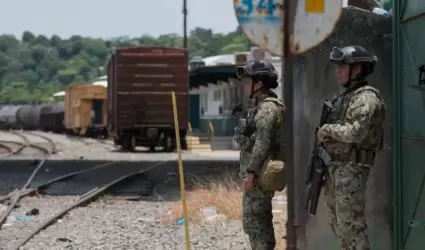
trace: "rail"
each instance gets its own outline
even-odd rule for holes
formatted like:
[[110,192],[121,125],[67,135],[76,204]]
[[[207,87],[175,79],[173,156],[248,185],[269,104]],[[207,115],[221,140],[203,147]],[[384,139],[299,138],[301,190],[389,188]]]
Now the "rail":
[[25,133],[40,137],[47,141],[51,144],[52,149],[45,148],[32,143],[30,141],[22,132],[14,131],[10,131],[10,133],[14,134],[22,138],[23,142],[18,150],[12,153],[18,153],[27,147],[33,147],[38,149],[44,152],[45,154],[44,158],[39,162],[37,167],[33,170],[30,176],[24,186],[11,197],[8,206],[4,212],[0,214],[0,228],[17,204],[22,196],[21,194],[26,192],[29,188],[34,178],[43,166],[50,156],[52,154],[56,153],[56,146],[53,140],[45,136],[35,133],[31,133],[27,132]]
[[192,142],[193,132],[192,127],[190,122],[188,122],[188,137],[187,137],[189,142],[188,145],[188,151],[192,151]]
[[213,146],[214,142],[214,136],[215,132],[214,131],[214,127],[211,121],[212,120],[208,120],[209,134],[209,139],[211,143],[211,147]]
[[[75,208],[89,203],[106,193],[109,189],[118,184],[125,181],[130,178],[134,176],[143,174],[148,171],[168,162],[169,161],[162,161],[153,164],[147,167],[136,172],[131,173],[121,176],[114,180],[99,187],[95,187],[95,188],[80,196],[80,198],[74,203],[66,207],[62,210],[57,213],[52,217],[46,220],[41,222],[33,231],[31,231],[18,241],[11,249],[18,250],[24,245],[32,238],[40,232],[49,226],[55,223],[59,218],[64,216],[70,211]],[[88,169],[82,170],[61,176],[51,180],[33,189],[26,187],[20,190],[9,196],[12,202],[16,201],[25,196],[44,188],[53,183],[62,180],[67,179],[82,173],[87,172],[106,167],[112,165],[117,162],[110,163],[98,165],[92,168]]]

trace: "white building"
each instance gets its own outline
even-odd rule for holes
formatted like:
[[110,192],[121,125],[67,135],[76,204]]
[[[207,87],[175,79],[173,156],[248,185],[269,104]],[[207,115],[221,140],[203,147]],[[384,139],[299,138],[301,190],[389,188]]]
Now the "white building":
[[[238,106],[245,108],[250,105],[250,101],[245,92],[245,88],[236,78],[236,65],[245,63],[253,58],[252,52],[243,52],[235,54],[222,55],[204,58],[205,67],[191,71],[190,110],[190,121],[193,129],[198,129],[202,133],[208,133],[208,121],[212,122],[216,136],[228,136],[233,135],[235,125],[236,127],[239,118],[232,114],[234,109]],[[271,61],[278,72],[279,78],[279,82],[281,82],[281,58],[268,55],[263,53],[263,57]],[[281,98],[282,88],[280,83],[278,88],[273,91]],[[252,51],[259,51],[255,49]]]
[[[104,76],[99,77],[91,84],[96,85],[101,85],[105,87],[107,87],[107,77],[106,75]],[[64,97],[65,95],[65,91],[61,91],[56,93],[55,93],[51,96],[56,97]]]
[[106,89],[107,85],[107,75],[103,75],[105,76],[102,76],[96,79],[92,84],[95,85],[100,85],[105,87]]

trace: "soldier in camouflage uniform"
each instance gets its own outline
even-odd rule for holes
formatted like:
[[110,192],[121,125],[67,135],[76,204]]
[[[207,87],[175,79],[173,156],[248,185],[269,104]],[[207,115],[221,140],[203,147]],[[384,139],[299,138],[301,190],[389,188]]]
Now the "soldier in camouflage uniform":
[[242,120],[235,129],[235,133],[234,140],[241,146],[240,161],[240,176],[244,179],[243,184],[244,188],[243,199],[243,228],[245,233],[248,234],[252,250],[273,250],[276,244],[273,225],[272,200],[275,192],[263,190],[256,180],[263,164],[267,157],[274,159],[283,161],[283,123],[284,105],[282,101],[278,99],[275,93],[270,90],[278,86],[278,76],[274,67],[270,62],[262,60],[255,60],[242,67],[237,68],[239,78],[245,86],[250,94],[250,98],[254,100],[255,106],[247,112],[247,118]]
[[326,123],[317,132],[318,140],[330,153],[332,161],[328,167],[326,178],[326,202],[329,222],[332,230],[339,240],[342,250],[371,250],[365,218],[365,189],[369,174],[375,160],[376,153],[382,149],[383,143],[383,123],[385,119],[385,104],[377,89],[369,86],[365,78],[374,71],[374,67],[378,59],[361,46],[349,46],[342,48],[333,48],[329,58],[336,66],[337,81],[346,89],[343,93],[332,100],[333,108]]

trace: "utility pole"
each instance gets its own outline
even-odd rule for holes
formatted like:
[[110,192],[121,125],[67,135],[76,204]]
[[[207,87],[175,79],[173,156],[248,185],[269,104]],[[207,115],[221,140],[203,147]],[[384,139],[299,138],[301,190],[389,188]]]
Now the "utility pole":
[[293,84],[293,70],[294,56],[291,50],[291,43],[290,38],[294,32],[295,16],[299,0],[285,0],[283,8],[284,13],[283,24],[283,58],[282,69],[284,81],[284,86],[282,90],[286,108],[285,115],[285,137],[286,141],[285,154],[285,169],[288,174],[287,193],[288,191],[288,207],[287,211],[288,215],[286,228],[287,228],[286,242],[288,250],[298,250],[297,245],[297,220],[295,212],[296,193],[295,188],[296,173],[295,172],[293,144],[294,146],[294,128],[293,124],[294,116],[294,99],[293,95],[294,91]]
[[186,49],[188,48],[187,33],[187,0],[183,0],[183,12],[182,10],[183,16],[183,48]]

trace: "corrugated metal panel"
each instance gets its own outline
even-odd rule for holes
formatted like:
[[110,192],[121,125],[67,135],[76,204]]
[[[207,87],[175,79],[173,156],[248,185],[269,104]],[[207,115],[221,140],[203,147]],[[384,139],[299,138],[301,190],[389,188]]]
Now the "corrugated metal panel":
[[113,113],[112,127],[117,127],[121,129],[141,127],[148,125],[163,126],[174,126],[171,97],[171,91],[175,91],[177,97],[180,128],[186,129],[188,121],[188,55],[186,50],[181,49],[157,47],[140,47],[132,48],[118,49],[109,62],[108,82],[110,107],[109,108]]
[[114,117],[116,113],[115,108],[115,100],[114,87],[115,85],[113,84],[115,80],[114,79],[115,55],[112,55],[108,62],[107,67],[107,80],[108,84],[107,85],[108,103],[107,107],[108,113],[108,120],[107,118],[108,124],[108,130],[111,132],[116,130],[117,125],[114,121]]
[[420,82],[421,72],[420,68],[425,66],[425,52],[424,48],[425,40],[424,28],[425,24],[425,0],[404,0],[398,1],[394,0],[393,20],[394,52],[394,66],[393,70],[394,78],[393,84],[394,92],[394,119],[393,123],[394,131],[393,135],[394,145],[394,195],[396,199],[395,238],[394,249],[402,249],[409,250],[424,249],[425,241],[425,169],[422,164],[425,160],[425,84]]

